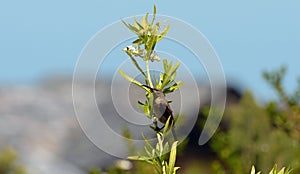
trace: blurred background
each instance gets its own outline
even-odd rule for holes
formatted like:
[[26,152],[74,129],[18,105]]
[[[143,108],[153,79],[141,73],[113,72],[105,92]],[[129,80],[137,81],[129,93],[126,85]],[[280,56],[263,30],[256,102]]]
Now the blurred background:
[[[263,2],[256,0],[250,2],[228,1],[224,2],[210,1],[182,1],[176,2],[168,0],[162,1],[91,1],[87,2],[69,1],[45,1],[29,0],[27,1],[0,1],[0,55],[1,59],[0,80],[0,173],[8,173],[12,171],[16,173],[85,173],[94,168],[115,172],[118,160],[95,147],[85,136],[76,120],[72,102],[72,74],[78,58],[85,45],[95,34],[106,26],[123,18],[152,12],[153,4],[157,6],[158,14],[171,16],[189,23],[205,35],[218,54],[228,83],[226,111],[219,129],[213,138],[205,146],[198,146],[197,142],[210,105],[210,90],[202,67],[195,65],[186,56],[185,63],[195,75],[198,82],[201,104],[199,112],[189,114],[198,116],[198,120],[181,151],[177,165],[182,167],[180,173],[247,173],[254,164],[259,170],[267,171],[276,163],[281,166],[290,166],[299,172],[300,165],[299,102],[300,91],[299,87],[300,43],[300,2],[293,0],[288,2],[267,0]],[[97,86],[105,91],[110,89],[108,80],[115,71],[114,65],[107,64],[97,82]],[[115,112],[108,97],[98,93],[98,106],[106,108],[107,115]],[[126,54],[116,49],[117,53],[111,55],[126,59]],[[83,100],[87,84],[83,79],[81,87]],[[137,163],[134,167],[142,173],[142,168],[147,168]],[[178,50],[171,53],[176,56],[183,54]],[[84,106],[88,115],[90,106]],[[114,118],[107,121],[113,124]],[[168,46],[162,44],[161,50]]]

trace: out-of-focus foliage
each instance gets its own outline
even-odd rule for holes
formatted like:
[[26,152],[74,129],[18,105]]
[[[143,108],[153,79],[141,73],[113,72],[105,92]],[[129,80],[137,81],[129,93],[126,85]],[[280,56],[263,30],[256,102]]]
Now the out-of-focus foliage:
[[300,139],[300,108],[299,104],[300,100],[300,79],[298,79],[298,86],[296,90],[294,91],[292,95],[288,95],[285,91],[283,87],[283,78],[286,72],[286,69],[287,68],[283,67],[278,70],[270,73],[266,72],[263,75],[266,80],[277,93],[279,97],[279,103],[273,101],[268,104],[267,109],[269,115],[274,126],[275,126],[279,129],[286,132],[290,137],[298,141],[299,143]]
[[100,169],[98,168],[94,168],[90,169],[89,174],[103,174],[101,173],[110,174],[147,174],[151,173],[152,174],[155,170],[155,166],[152,165],[144,162],[142,161],[132,161],[132,163],[134,166],[133,168],[129,170],[124,170],[126,169],[121,168],[117,165],[115,164],[108,169],[104,172]]
[[0,151],[0,174],[26,174],[26,171],[24,167],[18,164],[17,165],[16,159],[17,161],[17,156],[15,152],[10,148],[3,149],[5,150]]
[[279,96],[279,101],[272,101],[264,107],[258,105],[250,92],[246,92],[239,104],[231,106],[228,108],[222,121],[227,123],[227,125],[223,125],[223,129],[219,129],[218,131],[212,139],[210,145],[219,158],[212,166],[215,172],[213,173],[224,174],[228,173],[235,174],[247,173],[252,165],[256,165],[258,169],[266,173],[266,169],[271,168],[275,163],[282,167],[283,166],[288,166],[293,168],[295,173],[300,173],[300,140],[299,132],[300,126],[299,103],[299,99],[298,95],[300,90],[300,86],[292,96],[287,95],[282,86],[283,78],[285,74],[285,68],[280,68],[282,69],[270,73],[266,72],[263,74],[266,80],[275,90]]
[[100,169],[98,168],[93,168],[89,170],[89,174],[101,174],[102,173]]

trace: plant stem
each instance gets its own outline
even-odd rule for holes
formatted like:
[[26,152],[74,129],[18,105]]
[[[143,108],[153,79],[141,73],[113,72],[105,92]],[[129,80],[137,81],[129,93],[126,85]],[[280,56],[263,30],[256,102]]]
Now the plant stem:
[[149,85],[152,89],[153,87],[153,86],[150,74],[149,65],[149,60],[146,60],[146,67],[147,75],[147,79],[149,83]]

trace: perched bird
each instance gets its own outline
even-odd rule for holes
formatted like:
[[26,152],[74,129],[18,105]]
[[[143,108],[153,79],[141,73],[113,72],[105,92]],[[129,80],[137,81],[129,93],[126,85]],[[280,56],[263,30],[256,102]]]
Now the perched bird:
[[[172,133],[174,137],[174,139],[177,139],[175,134],[174,129],[175,120],[173,114],[173,112],[169,104],[169,102],[165,97],[164,92],[163,94],[162,90],[156,88],[152,88],[146,85],[142,85],[145,87],[149,88],[153,95],[153,111],[154,117],[158,118],[158,119],[161,123],[165,125],[168,119],[169,119],[169,128],[172,128]],[[156,127],[157,130],[160,130],[164,128],[164,125],[162,128],[160,128]]]

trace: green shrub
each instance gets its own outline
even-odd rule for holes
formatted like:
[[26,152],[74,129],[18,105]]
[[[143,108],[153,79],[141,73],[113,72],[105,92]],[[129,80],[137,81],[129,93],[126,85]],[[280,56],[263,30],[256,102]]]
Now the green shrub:
[[231,173],[236,174],[247,173],[253,164],[265,173],[267,168],[271,168],[275,163],[282,167],[283,166],[289,166],[293,168],[295,173],[300,173],[300,152],[299,129],[300,118],[299,115],[299,99],[298,95],[300,86],[292,96],[287,95],[282,86],[283,78],[285,74],[285,68],[280,68],[282,69],[269,73],[264,73],[264,76],[267,81],[275,90],[278,93],[279,101],[272,101],[265,106],[258,105],[249,91],[244,94],[239,104],[231,106],[227,109],[223,118],[223,122],[229,123],[224,129],[219,129],[212,139],[210,143],[211,148],[216,152],[218,159],[214,164],[213,167],[216,173]]

